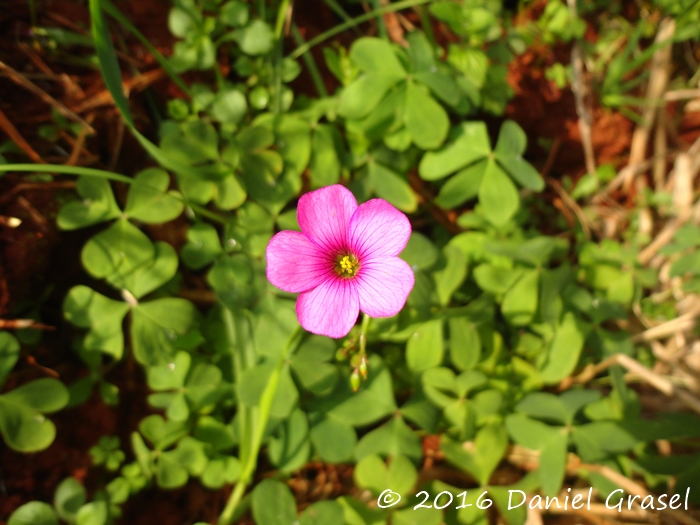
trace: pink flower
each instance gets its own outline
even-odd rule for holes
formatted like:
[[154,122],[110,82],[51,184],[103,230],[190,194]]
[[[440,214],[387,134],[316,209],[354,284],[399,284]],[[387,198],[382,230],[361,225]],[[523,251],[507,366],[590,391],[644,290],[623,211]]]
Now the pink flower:
[[312,333],[337,338],[347,335],[356,322],[360,310],[372,317],[391,317],[401,310],[415,282],[413,271],[407,263],[397,257],[407,244],[411,231],[410,223],[404,214],[382,199],[373,199],[359,206],[351,192],[341,185],[332,185],[303,195],[299,201],[297,215],[302,232],[282,231],[273,237],[267,247],[267,278],[276,287],[291,293],[300,292],[296,305],[297,316],[302,327]]

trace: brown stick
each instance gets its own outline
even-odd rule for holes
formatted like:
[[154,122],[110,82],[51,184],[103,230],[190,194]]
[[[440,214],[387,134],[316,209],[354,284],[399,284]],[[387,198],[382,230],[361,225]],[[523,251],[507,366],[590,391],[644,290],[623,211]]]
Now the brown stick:
[[44,161],[41,157],[24,138],[0,109],[0,126],[15,144],[21,148],[34,163],[44,163]]
[[0,60],[0,69],[6,72],[11,80],[35,94],[45,102],[53,107],[63,115],[71,120],[79,123],[88,129],[92,135],[96,131],[84,120],[74,112],[69,109],[64,105],[52,97],[21,74]]

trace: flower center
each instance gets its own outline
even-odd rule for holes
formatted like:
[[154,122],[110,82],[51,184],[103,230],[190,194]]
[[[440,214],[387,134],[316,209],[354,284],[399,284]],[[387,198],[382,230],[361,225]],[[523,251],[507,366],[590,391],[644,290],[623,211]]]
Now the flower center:
[[336,273],[341,277],[348,278],[354,277],[357,273],[359,269],[359,261],[354,255],[350,254],[340,254],[337,258],[335,269]]

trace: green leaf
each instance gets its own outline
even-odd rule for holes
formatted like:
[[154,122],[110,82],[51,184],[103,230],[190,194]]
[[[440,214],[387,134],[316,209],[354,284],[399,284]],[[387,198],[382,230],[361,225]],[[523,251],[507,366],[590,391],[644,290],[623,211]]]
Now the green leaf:
[[237,89],[233,88],[226,88],[219,92],[210,107],[209,112],[216,121],[227,124],[237,124],[243,117],[246,113],[247,109],[247,102],[243,93]]
[[437,260],[438,252],[431,240],[422,234],[417,232],[413,231],[406,246],[399,256],[410,265],[414,270],[419,269],[428,269],[434,265]]
[[199,222],[190,227],[187,233],[187,238],[188,242],[182,249],[181,255],[184,263],[189,267],[195,269],[199,269],[211,263],[219,254],[223,252],[219,238],[219,234],[213,226],[207,223]]
[[241,470],[241,465],[239,460],[231,455],[210,460],[207,464],[201,476],[202,483],[209,488],[220,488],[227,483],[234,483],[239,479]]
[[520,126],[515,121],[509,120],[505,120],[501,127],[494,153],[501,156],[521,156],[525,151],[527,144],[527,136]]
[[76,479],[72,477],[68,477],[61,482],[56,489],[54,495],[54,506],[60,518],[70,523],[74,521],[77,511],[85,504],[87,496],[84,486]]
[[487,219],[495,225],[502,225],[508,221],[515,213],[519,206],[520,200],[517,190],[511,181],[499,166],[490,158],[485,169],[479,191],[479,200],[483,213]]
[[183,164],[192,166],[208,161],[215,161],[219,159],[219,137],[214,126],[200,119],[184,122],[180,126],[178,132],[165,135],[160,143],[164,152]]
[[246,191],[239,179],[236,175],[232,174],[225,177],[217,183],[216,189],[215,202],[220,209],[229,210],[237,208],[245,202],[247,196]]
[[182,212],[184,205],[176,192],[167,192],[170,182],[170,177],[166,171],[158,168],[150,168],[140,172],[135,176],[134,181],[130,186],[124,213],[131,218],[147,223],[158,224],[170,221],[179,216]]
[[214,405],[220,396],[222,379],[222,372],[218,367],[212,364],[202,363],[198,363],[193,369],[190,374],[185,385],[185,394],[195,409],[199,410]]
[[459,443],[450,439],[444,434],[441,440],[441,447],[447,460],[475,477],[481,485],[486,485],[493,472],[505,453],[508,443],[507,435],[502,425],[490,425],[481,429],[477,435],[472,450],[467,450]]
[[295,499],[287,486],[279,481],[270,479],[266,479],[256,486],[252,493],[252,510],[255,521],[258,525],[289,525],[297,520],[297,512]]
[[409,82],[407,84],[404,121],[407,130],[411,136],[414,144],[423,149],[434,149],[442,145],[448,134],[450,122],[447,114],[440,104],[431,97],[429,91],[425,86]]
[[453,130],[452,141],[437,151],[425,153],[419,165],[419,175],[426,180],[438,180],[454,172],[487,156],[491,153],[491,148],[487,130],[484,122],[464,122]]
[[68,203],[61,207],[57,219],[58,227],[64,230],[71,230],[85,227],[116,218],[120,215],[121,212],[115,200],[110,184],[108,180],[94,177],[80,177],[77,182],[77,190],[82,200]]
[[482,264],[474,269],[474,277],[478,285],[482,290],[496,294],[502,294],[508,291],[517,281],[521,277],[523,270],[491,265],[492,264]]
[[[155,414],[146,417],[139,423],[139,430],[154,446],[158,450],[164,450],[179,440],[188,433],[188,426],[186,422],[167,421],[160,415]],[[139,454],[138,448],[142,454],[146,444],[142,446],[136,444],[134,448],[138,458]],[[136,439],[132,439],[135,445]]]
[[305,413],[297,408],[283,423],[275,436],[271,437],[268,447],[268,452],[270,459],[274,465],[284,472],[291,472],[300,468],[309,459],[310,451],[310,438],[308,421]]
[[85,286],[80,285],[72,288],[67,295],[63,305],[64,317],[76,326],[90,329],[82,345],[87,350],[97,350],[108,354],[117,359],[121,358],[124,345],[122,323],[124,317],[130,308],[126,303],[110,299]]
[[571,423],[572,415],[565,404],[556,396],[552,394],[544,392],[533,392],[524,397],[515,407],[518,411],[533,417],[550,421],[564,425]]
[[126,220],[122,219],[117,221],[109,227],[91,238],[85,245],[82,251],[81,258],[86,269],[94,278],[104,278],[117,287],[122,287],[124,278],[141,267],[152,264],[155,254],[155,250],[151,241],[143,232]]
[[481,356],[481,344],[480,337],[475,325],[468,318],[457,317],[453,317],[448,320],[448,325],[450,336],[449,342],[450,358],[455,367],[460,370],[469,370],[475,367],[479,361]]
[[312,189],[315,189],[334,184],[338,182],[340,176],[341,164],[336,145],[341,141],[338,130],[335,126],[324,124],[319,124],[314,130],[311,149],[312,153],[309,168]]
[[239,402],[247,406],[252,407],[257,406],[260,402],[261,397],[275,368],[275,363],[268,361],[256,365],[244,371],[236,385],[236,389]]
[[186,377],[189,371],[191,363],[191,357],[187,352],[181,351],[176,354],[171,362],[166,364],[151,366],[147,368],[147,383],[150,388],[157,391],[179,389],[184,386]]
[[0,331],[0,386],[2,386],[3,382],[14,366],[18,359],[20,351],[20,345],[16,338],[8,332],[4,331]]
[[370,180],[378,197],[386,200],[397,208],[407,213],[413,213],[417,208],[417,199],[415,194],[406,180],[388,168],[376,162],[373,161],[368,164]]
[[364,72],[369,73],[379,73],[391,77],[397,80],[406,77],[406,72],[399,61],[390,44],[383,39],[371,37],[364,37],[358,39],[354,42],[350,51],[350,57],[355,64]]
[[406,77],[406,73],[389,43],[378,38],[358,38],[353,44],[350,53],[350,57],[365,74],[344,89],[341,95],[338,110],[339,115],[347,118],[358,119],[370,114],[393,86]]
[[339,374],[337,367],[327,362],[335,356],[335,346],[330,339],[313,336],[304,342],[296,353],[291,358],[291,367],[302,386],[307,390],[319,396],[329,393],[336,384]]
[[46,503],[37,501],[32,501],[17,508],[8,519],[7,525],[58,525],[58,520],[54,509]]
[[274,34],[268,23],[261,20],[256,19],[241,31],[240,35],[237,39],[242,51],[247,54],[255,56],[265,54],[272,50],[274,42]]
[[152,264],[140,268],[129,275],[124,277],[122,282],[125,289],[131,292],[131,293],[137,300],[155,290],[169,281],[174,277],[177,271],[178,263],[178,258],[174,248],[170,244],[160,241],[155,243],[155,256]]
[[555,384],[571,374],[577,365],[589,327],[575,316],[573,312],[567,312],[564,316],[561,323],[557,329],[548,349],[547,359],[540,372],[542,380],[547,384]]
[[163,298],[144,303],[140,303],[132,309],[131,337],[135,359],[142,364],[159,364],[171,359],[175,352],[175,344],[177,337],[185,334],[193,327],[197,318],[197,312],[193,304],[185,299],[177,298]]
[[626,430],[623,426],[616,422],[610,421],[597,421],[590,423],[574,427],[572,434],[573,440],[577,447],[578,452],[584,461],[591,461],[595,462],[603,460],[610,454],[624,453],[636,446],[640,441]]
[[[435,508],[429,508],[421,507],[416,509],[410,508],[396,511],[392,515],[392,525],[441,525],[443,523],[443,513],[439,510]],[[443,504],[444,500],[441,500],[439,504]]]
[[540,451],[540,477],[542,489],[546,495],[553,496],[559,493],[565,474],[567,458],[567,454],[568,432],[564,429],[560,429]]
[[400,455],[392,458],[388,468],[380,457],[376,455],[369,455],[362,459],[355,468],[354,474],[354,478],[357,485],[363,488],[372,490],[376,495],[388,489],[405,496],[411,489],[417,480],[417,472],[411,461],[405,457]]
[[207,457],[204,451],[204,444],[189,436],[186,436],[178,442],[177,446],[174,450],[163,453],[163,455],[168,455],[188,471],[190,475],[198,476],[202,474],[207,463]]
[[441,207],[445,209],[449,209],[457,207],[465,202],[477,197],[480,189],[484,174],[489,164],[488,159],[481,159],[463,169],[453,176],[441,187],[435,202]]
[[290,373],[289,366],[285,364],[281,371],[278,385],[270,411],[271,417],[282,419],[287,419],[295,408],[299,398],[299,394]]
[[3,436],[7,445],[12,449],[21,452],[34,452],[47,448],[54,440],[56,431],[53,423],[44,417],[42,413],[53,412],[62,408],[68,403],[69,398],[68,389],[59,381],[52,378],[45,378],[31,382],[0,396],[0,432]]
[[163,453],[159,456],[156,474],[156,477],[159,487],[167,489],[173,489],[181,487],[185,485],[189,477],[187,470],[181,465],[168,453]]
[[354,429],[348,424],[334,417],[326,417],[319,422],[313,425],[310,432],[310,438],[319,457],[324,461],[331,463],[339,463],[348,461],[352,456],[352,451],[357,441],[357,437]]
[[106,501],[93,501],[95,502],[88,503],[82,506],[78,511],[76,515],[76,525],[104,525],[107,523],[109,515],[108,510],[108,506]]
[[458,289],[466,277],[467,273],[467,256],[459,249],[453,245],[449,244],[442,250],[446,261],[444,268],[434,272],[436,285],[436,289],[441,306],[448,306],[453,293]]
[[426,322],[420,325],[414,333],[409,338],[406,349],[406,361],[410,370],[414,372],[419,372],[438,365],[442,362],[444,349],[443,332],[442,321],[438,319]]
[[220,20],[225,24],[237,27],[243,27],[248,23],[249,17],[249,6],[243,2],[236,0],[231,0],[220,7],[219,16]]
[[380,103],[385,96],[397,83],[401,79],[376,73],[370,73],[362,76],[351,84],[342,90],[338,107],[338,114],[348,119],[357,119],[362,118],[370,114]]
[[312,408],[324,412],[340,421],[353,426],[364,426],[370,424],[395,411],[397,407],[393,393],[391,374],[378,356],[372,355],[369,361],[368,370],[368,379],[362,383],[358,392],[353,392],[348,381],[339,381],[334,392],[327,396],[316,400]]
[[68,402],[69,397],[67,388],[59,380],[52,378],[42,378],[30,382],[14,389],[0,396],[3,402],[17,404],[42,413],[51,413],[59,410],[65,407]]
[[496,153],[496,160],[505,171],[516,181],[522,186],[537,192],[543,191],[545,185],[544,180],[536,169],[529,163],[520,157],[508,156],[503,156]]
[[546,446],[556,435],[559,431],[561,427],[553,427],[532,419],[521,413],[513,413],[506,416],[505,423],[507,430],[515,442],[531,450],[540,450]]
[[501,311],[505,318],[514,326],[525,326],[530,324],[537,310],[539,289],[539,270],[528,270],[523,272],[519,280],[506,292],[501,305]]
[[336,525],[344,522],[343,508],[337,501],[319,501],[306,508],[299,518],[299,525]]
[[391,457],[399,455],[405,456],[415,461],[420,461],[422,454],[422,450],[420,441],[413,430],[406,424],[402,418],[397,416],[392,418],[386,423],[380,427],[364,435],[355,448],[354,456],[358,461],[368,455],[375,454],[385,457]]

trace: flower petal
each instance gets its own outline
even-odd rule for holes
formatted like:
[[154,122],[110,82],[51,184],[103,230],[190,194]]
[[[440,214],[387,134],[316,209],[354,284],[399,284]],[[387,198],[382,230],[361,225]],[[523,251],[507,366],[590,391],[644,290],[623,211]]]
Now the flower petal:
[[364,260],[356,278],[357,288],[359,296],[360,310],[372,317],[390,317],[397,314],[403,307],[415,283],[414,272],[406,262],[396,257],[382,257]]
[[356,200],[351,192],[341,185],[336,184],[307,193],[300,198],[297,212],[298,222],[303,232],[319,245],[330,252],[338,251],[347,245],[347,230],[350,219],[358,206]]
[[359,206],[350,220],[349,233],[349,245],[354,254],[361,260],[366,257],[396,256],[405,248],[411,233],[411,225],[406,216],[386,201],[382,199],[373,199]]
[[285,291],[293,293],[306,291],[315,287],[328,278],[333,269],[333,264],[323,250],[302,233],[295,231],[283,231],[276,234],[269,242],[266,251],[267,267],[266,272],[268,280],[275,286]]
[[357,320],[359,312],[359,303],[357,290],[353,280],[332,277],[328,279],[314,289],[301,293],[297,299],[296,308],[297,316],[302,327],[309,332],[334,338],[341,338],[348,334]]

